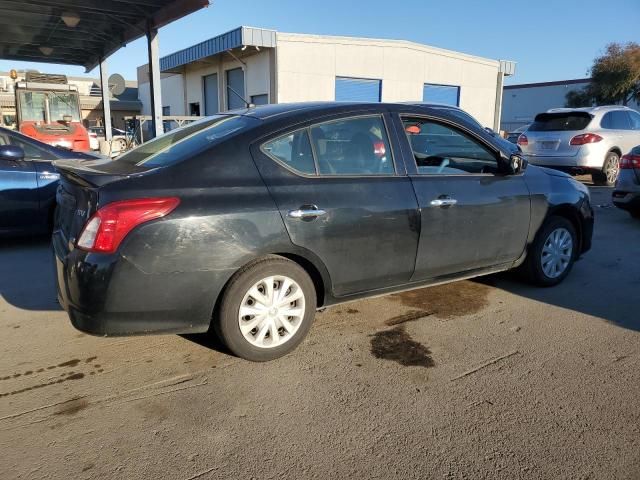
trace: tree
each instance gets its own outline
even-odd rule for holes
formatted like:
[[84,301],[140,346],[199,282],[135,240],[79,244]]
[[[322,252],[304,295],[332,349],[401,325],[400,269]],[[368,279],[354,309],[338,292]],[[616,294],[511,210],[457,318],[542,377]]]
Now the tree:
[[574,90],[567,92],[565,106],[572,108],[608,104],[620,104],[626,105],[633,100],[640,102],[640,44],[633,42],[625,44],[613,43],[607,45],[604,54],[594,59],[593,66],[588,70],[591,77],[591,83],[582,90]]
[[589,87],[585,87],[584,89],[578,90],[569,90],[565,96],[565,107],[573,108],[588,107],[593,106],[594,101],[593,97],[593,93]]

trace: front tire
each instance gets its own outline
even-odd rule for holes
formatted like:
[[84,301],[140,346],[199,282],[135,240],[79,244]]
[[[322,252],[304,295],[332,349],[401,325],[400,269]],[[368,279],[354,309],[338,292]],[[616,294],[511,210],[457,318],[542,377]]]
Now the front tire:
[[306,336],[314,320],[316,307],[316,292],[313,282],[304,269],[297,264],[283,257],[271,256],[248,264],[233,276],[225,290],[217,316],[214,320],[214,328],[221,339],[234,354],[244,359],[257,362],[269,361],[283,356],[294,350]]
[[576,231],[572,223],[564,217],[553,216],[548,219],[539,230],[534,241],[530,247],[525,261],[520,270],[528,281],[538,286],[547,287],[556,285],[563,281],[569,273],[577,256],[578,241]]
[[615,186],[619,172],[619,157],[617,153],[613,152],[608,152],[605,158],[602,170],[593,172],[592,175],[592,180],[595,185],[600,186]]

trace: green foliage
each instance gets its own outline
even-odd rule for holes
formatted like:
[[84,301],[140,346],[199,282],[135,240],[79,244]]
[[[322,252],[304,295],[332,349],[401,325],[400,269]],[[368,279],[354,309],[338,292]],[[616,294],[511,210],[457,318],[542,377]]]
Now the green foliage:
[[607,45],[604,54],[595,59],[589,71],[592,79],[591,84],[581,90],[571,90],[566,95],[566,106],[573,108],[596,105],[617,104],[621,103],[626,106],[632,99],[640,103],[640,44],[633,42],[625,44],[613,43]]

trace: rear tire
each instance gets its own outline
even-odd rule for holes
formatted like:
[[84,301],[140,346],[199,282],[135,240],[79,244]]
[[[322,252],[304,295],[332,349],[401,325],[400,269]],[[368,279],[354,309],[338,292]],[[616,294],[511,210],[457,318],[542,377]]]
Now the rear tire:
[[519,269],[527,281],[538,286],[547,287],[556,285],[563,281],[569,273],[577,256],[578,241],[576,232],[572,223],[564,217],[552,216],[542,225],[528,251],[526,260]]
[[293,261],[277,256],[270,256],[247,265],[234,275],[226,288],[213,326],[219,337],[234,354],[244,359],[257,362],[274,360],[291,352],[299,345],[309,332],[315,316],[316,305],[316,292],[313,282],[305,270]]
[[595,185],[600,186],[615,186],[619,172],[619,157],[617,153],[613,152],[608,152],[605,158],[602,170],[592,172],[592,180]]
[[632,218],[639,219],[640,219],[640,210],[633,210],[629,211],[629,215],[630,214]]

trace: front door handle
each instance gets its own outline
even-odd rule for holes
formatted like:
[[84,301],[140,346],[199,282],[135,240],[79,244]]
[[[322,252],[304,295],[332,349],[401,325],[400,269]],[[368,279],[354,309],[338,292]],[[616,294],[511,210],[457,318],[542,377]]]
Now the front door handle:
[[319,209],[315,206],[310,206],[306,205],[295,210],[290,210],[287,215],[292,218],[301,219],[312,219],[326,214],[326,210]]
[[452,206],[457,204],[457,200],[449,197],[442,197],[431,200],[430,205],[435,207],[439,207]]

